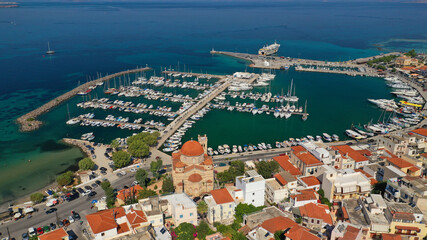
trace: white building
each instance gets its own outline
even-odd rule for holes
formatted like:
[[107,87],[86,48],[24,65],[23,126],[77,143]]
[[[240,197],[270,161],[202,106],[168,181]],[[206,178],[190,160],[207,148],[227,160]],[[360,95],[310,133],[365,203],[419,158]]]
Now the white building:
[[168,208],[165,213],[165,215],[170,214],[174,220],[176,226],[180,225],[181,223],[186,222],[194,225],[198,225],[197,218],[197,205],[188,195],[184,193],[178,194],[173,194],[160,197],[163,200],[168,200]]
[[223,188],[222,189],[218,189],[210,191],[210,195],[205,197],[204,200],[208,206],[208,210],[207,219],[210,224],[217,222],[225,224],[230,224],[233,222],[234,218],[236,204],[235,201],[227,189]]
[[243,190],[244,203],[249,204],[256,206],[264,206],[265,190],[265,179],[254,170],[250,170],[245,173],[245,175],[236,177],[236,188]]
[[265,182],[265,198],[268,202],[277,204],[290,197],[290,194],[296,194],[297,181],[294,176],[287,172],[282,172],[274,175],[274,178],[266,179]]

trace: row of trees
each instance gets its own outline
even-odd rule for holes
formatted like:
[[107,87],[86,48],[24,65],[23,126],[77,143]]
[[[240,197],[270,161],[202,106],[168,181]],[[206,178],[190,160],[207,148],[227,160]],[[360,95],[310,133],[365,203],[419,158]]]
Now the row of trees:
[[106,203],[108,208],[111,208],[115,207],[115,203],[117,194],[116,193],[112,187],[111,188],[111,183],[107,180],[108,181],[104,181],[101,183],[101,187],[104,191],[106,196]]
[[244,168],[244,163],[241,161],[234,161],[230,163],[230,165],[229,169],[223,172],[218,173],[216,176],[216,177],[220,184],[222,184],[234,182],[236,177],[244,174],[245,166]]
[[127,139],[128,148],[128,152],[134,157],[138,158],[142,158],[148,156],[149,154],[149,148],[150,146],[154,146],[157,144],[157,140],[161,133],[157,132],[151,133],[143,132],[132,136]]
[[278,172],[279,168],[279,164],[275,161],[261,161],[255,164],[258,173],[265,178],[270,178],[273,174]]

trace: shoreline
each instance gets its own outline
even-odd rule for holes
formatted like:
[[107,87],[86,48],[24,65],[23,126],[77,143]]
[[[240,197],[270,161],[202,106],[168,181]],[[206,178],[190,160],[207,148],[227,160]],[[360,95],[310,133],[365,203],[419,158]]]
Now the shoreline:
[[78,92],[82,91],[86,91],[90,87],[102,82],[102,83],[111,79],[127,74],[142,72],[152,70],[148,67],[143,68],[139,68],[123,71],[105,76],[91,81],[81,85],[53,99],[39,107],[23,115],[16,119],[16,122],[19,126],[20,131],[24,132],[28,132],[33,131],[39,129],[43,125],[42,121],[37,120],[37,117],[49,111],[75,96]]

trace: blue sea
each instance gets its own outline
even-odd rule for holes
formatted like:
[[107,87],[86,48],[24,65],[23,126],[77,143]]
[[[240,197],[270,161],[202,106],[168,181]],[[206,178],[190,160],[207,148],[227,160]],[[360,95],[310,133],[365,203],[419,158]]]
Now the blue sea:
[[[112,73],[141,66],[151,66],[158,73],[161,67],[171,67],[184,66],[194,72],[207,72],[217,74],[226,74],[247,69],[247,63],[223,56],[213,56],[209,54],[210,49],[256,53],[263,45],[276,41],[281,44],[279,55],[300,58],[341,61],[393,51],[406,51],[412,49],[423,52],[427,50],[427,5],[403,3],[299,3],[291,2],[234,3],[226,2],[196,3],[86,3],[22,2],[19,8],[0,9],[0,135],[0,203],[7,202],[40,188],[55,180],[56,175],[74,166],[84,155],[77,149],[57,143],[63,137],[75,137],[91,129],[73,130],[64,124],[68,117],[66,103],[41,117],[45,124],[40,130],[30,133],[20,133],[14,121],[18,117],[63,93],[101,74]],[[300,120],[293,119],[285,123],[263,117],[258,120],[235,113],[223,112],[209,114],[190,131],[187,138],[207,133],[211,143],[216,144],[225,143],[223,138],[230,139],[229,144],[253,143],[259,139],[269,142],[327,131],[331,133],[336,130],[339,134],[352,123],[365,122],[379,117],[380,112],[366,102],[366,98],[392,97],[381,79],[341,76],[329,74],[299,73],[292,70],[280,72],[274,86],[277,93],[294,79],[299,94],[307,100],[312,111],[309,120],[303,125]],[[97,140],[107,142],[116,137],[123,137],[131,133],[104,129],[97,132]],[[82,112],[74,106],[82,99],[74,98],[68,103],[72,116]],[[45,56],[48,41],[56,54],[52,56]]]

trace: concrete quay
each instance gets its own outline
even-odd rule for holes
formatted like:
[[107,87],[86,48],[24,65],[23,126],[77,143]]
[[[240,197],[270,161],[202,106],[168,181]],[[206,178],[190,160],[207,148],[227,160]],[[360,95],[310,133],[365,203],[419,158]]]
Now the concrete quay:
[[147,67],[145,68],[140,68],[129,70],[123,71],[102,77],[92,81],[88,82],[77,87],[57,97],[34,110],[16,119],[16,121],[19,125],[21,131],[26,132],[35,130],[39,128],[43,123],[35,118],[49,111],[64,102],[73,97],[79,92],[88,90],[92,86],[96,86],[98,83],[107,81],[114,78],[124,75],[146,71],[150,70],[152,69]]
[[[161,136],[158,142],[157,149],[162,147],[166,140],[185,123],[185,121],[211,101],[222,92],[228,88],[231,84],[231,80],[224,80],[224,82],[217,88],[202,99],[196,103],[187,110],[180,115],[173,121],[168,125],[166,127],[161,133]],[[225,76],[221,76],[222,79]]]
[[339,70],[335,70],[316,68],[316,69],[301,67],[303,66],[296,66],[295,69],[297,71],[314,72],[327,73],[344,74],[352,76],[365,76],[378,77],[378,73],[373,69],[369,68],[368,71],[360,71],[360,67],[359,70],[359,71]]
[[169,73],[176,74],[181,74],[181,75],[185,74],[189,74],[193,76],[199,77],[204,76],[207,78],[209,77],[211,78],[222,79],[227,76],[221,75],[208,74],[200,73],[191,73],[187,72],[173,71],[163,71],[164,74],[171,74]]

